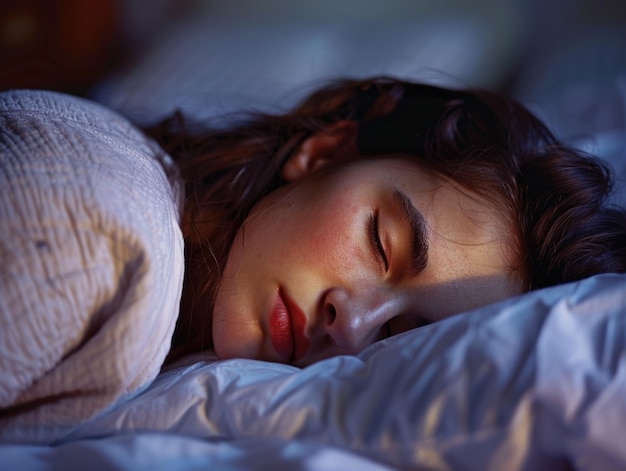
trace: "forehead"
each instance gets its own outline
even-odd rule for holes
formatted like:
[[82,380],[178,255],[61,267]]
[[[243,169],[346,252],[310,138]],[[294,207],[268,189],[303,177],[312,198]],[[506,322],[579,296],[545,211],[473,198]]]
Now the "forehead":
[[488,275],[505,271],[510,272],[516,267],[515,232],[506,214],[493,203],[477,193],[435,173],[426,171],[415,162],[407,159],[381,159],[365,163],[365,171],[373,177],[376,182],[382,185],[389,185],[404,192],[424,218],[427,227],[430,247],[430,258],[440,262],[438,258],[454,261],[457,267],[463,268],[466,276],[473,274]]
[[505,214],[493,201],[481,196],[478,192],[463,186],[449,178],[427,170],[417,161],[409,157],[390,157],[386,158],[367,160],[355,163],[363,167],[363,171],[380,184],[390,184],[397,187],[407,194],[415,204],[419,202],[420,208],[433,216],[434,222],[446,223],[452,229],[451,221],[446,221],[448,215],[454,215],[458,220],[455,226],[456,234],[464,239],[469,235],[485,236],[484,232],[511,232]]
[[489,244],[499,240],[514,247],[515,231],[508,217],[494,202],[483,197],[471,189],[464,187],[448,178],[426,170],[414,158],[390,156],[386,158],[371,158],[352,161],[339,167],[339,182],[349,186],[358,185],[366,189],[398,189],[405,193],[424,217],[430,231],[435,235],[452,243],[463,245],[476,245]]
[[423,272],[407,283],[419,288],[419,306],[426,307],[435,316],[442,317],[500,300],[523,292],[522,277],[518,269],[519,264],[515,240],[515,231],[504,214],[491,202],[451,181],[422,170],[417,165],[402,161],[390,164],[388,176],[393,176],[394,185],[407,194],[416,208],[422,215],[425,221],[428,243],[428,262]]

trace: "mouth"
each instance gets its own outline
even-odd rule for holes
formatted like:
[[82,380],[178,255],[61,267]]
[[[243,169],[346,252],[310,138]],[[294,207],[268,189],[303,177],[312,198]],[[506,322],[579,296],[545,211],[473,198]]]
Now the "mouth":
[[296,362],[302,358],[308,353],[310,346],[310,341],[305,333],[306,323],[306,317],[300,308],[279,289],[274,306],[271,313],[269,321],[270,327],[270,336],[273,347],[284,362],[291,363]]

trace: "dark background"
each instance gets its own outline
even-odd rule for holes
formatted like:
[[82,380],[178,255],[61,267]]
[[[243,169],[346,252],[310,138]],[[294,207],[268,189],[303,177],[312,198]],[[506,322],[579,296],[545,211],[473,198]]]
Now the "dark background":
[[540,116],[562,140],[603,157],[615,167],[623,195],[620,203],[626,204],[626,0],[154,0],[3,0],[0,4],[0,90],[15,88],[38,88],[55,90],[87,97],[119,112],[139,124],[150,124],[176,110],[210,125],[226,123],[223,117],[238,110],[281,111],[293,105],[300,97],[331,79],[344,76],[361,77],[384,74],[447,86],[474,86],[500,90],[522,101]]
[[[533,63],[539,53],[559,48],[561,55],[580,47],[580,41],[611,42],[610,31],[626,28],[626,2],[619,0],[371,0],[300,1],[278,0],[178,0],[4,0],[0,5],[0,89],[17,88],[48,88],[86,96],[96,82],[113,71],[120,70],[138,60],[165,31],[188,17],[204,15],[208,18],[248,18],[248,24],[256,22],[323,21],[336,22],[374,21],[390,23],[415,19],[422,22],[425,17],[441,18],[447,15],[457,18],[482,16],[484,27],[495,33],[500,43],[494,53],[494,61],[505,70],[487,85],[505,89],[517,89],[520,70]],[[233,29],[242,26],[233,21]]]

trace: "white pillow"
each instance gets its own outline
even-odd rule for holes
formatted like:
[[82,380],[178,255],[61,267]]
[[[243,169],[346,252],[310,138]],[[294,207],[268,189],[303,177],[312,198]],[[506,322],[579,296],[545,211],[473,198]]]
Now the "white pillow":
[[341,356],[319,362],[302,370],[288,365],[249,360],[208,361],[195,358],[162,374],[146,392],[63,437],[63,441],[141,431],[168,431],[195,437],[230,440],[246,437],[271,437],[343,448],[401,469],[527,470],[536,469],[580,469],[625,469],[626,459],[623,437],[626,411],[626,275],[608,274],[535,292],[436,323],[372,345],[357,356]]
[[67,95],[38,91],[9,91],[0,94],[0,433],[1,437],[30,440],[78,424],[101,411],[123,396],[139,391],[155,377],[168,350],[177,315],[184,268],[182,235],[179,226],[181,192],[170,158],[126,120],[98,105]]

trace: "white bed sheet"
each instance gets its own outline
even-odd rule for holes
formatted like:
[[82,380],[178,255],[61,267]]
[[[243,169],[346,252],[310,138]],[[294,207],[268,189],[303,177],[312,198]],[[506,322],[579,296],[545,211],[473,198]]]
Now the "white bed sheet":
[[[108,447],[137,447],[136,432],[148,442],[152,433],[170,433],[193,438],[189,446],[196,446],[196,439],[238,444],[241,439],[273,439],[343,450],[388,466],[406,469],[505,470],[567,469],[618,470],[626,468],[626,452],[623,441],[626,419],[626,275],[601,275],[594,278],[533,293],[469,313],[377,343],[356,356],[335,357],[301,370],[291,366],[248,360],[213,361],[209,358],[193,357],[159,376],[148,390],[61,438],[47,456],[63,453],[67,445],[84,443],[106,455]],[[147,442],[148,457],[139,452],[133,459],[147,460],[155,450]],[[15,445],[14,456],[28,457],[28,452]],[[96,440],[122,434],[117,440]]]
[[35,446],[0,446],[3,468],[27,471],[81,470],[98,471],[124,470],[143,471],[179,471],[202,470],[236,471],[263,470],[271,471],[288,470],[344,471],[348,470],[369,471],[389,471],[393,468],[345,450],[318,444],[271,438],[250,438],[227,440],[206,440],[193,437],[166,433],[133,433],[67,443],[57,447]]

